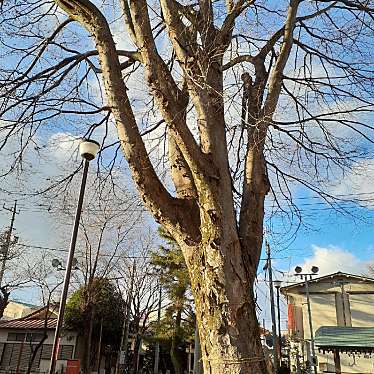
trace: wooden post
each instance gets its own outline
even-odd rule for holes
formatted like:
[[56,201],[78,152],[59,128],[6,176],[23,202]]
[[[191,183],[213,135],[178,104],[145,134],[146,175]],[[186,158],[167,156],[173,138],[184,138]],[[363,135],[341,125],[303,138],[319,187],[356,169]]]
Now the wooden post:
[[335,372],[337,374],[341,374],[341,365],[340,358],[339,349],[335,348],[334,351],[334,356]]

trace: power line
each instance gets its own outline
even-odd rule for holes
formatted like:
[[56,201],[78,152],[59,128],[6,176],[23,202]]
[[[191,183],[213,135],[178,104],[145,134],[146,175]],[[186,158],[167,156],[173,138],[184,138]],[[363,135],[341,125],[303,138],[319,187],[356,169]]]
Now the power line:
[[[152,258],[151,256],[141,255],[136,256],[132,255],[131,256],[127,255],[116,254],[106,253],[99,253],[99,256],[108,257],[118,257],[126,259],[148,259]],[[37,245],[33,245],[22,243],[17,243],[17,245],[27,248],[34,249],[40,249],[54,251],[64,252],[68,252],[68,249],[57,248],[41,246]]]
[[[331,202],[331,203],[350,205],[356,205],[360,203],[374,203],[374,195],[374,191],[370,192],[354,193],[342,194],[338,194],[334,195],[331,199],[339,199],[339,202]],[[30,212],[55,212],[57,213],[63,209],[53,208],[46,204],[41,203],[31,206],[25,203],[20,203],[19,206],[23,209],[27,210]],[[293,197],[292,200],[284,197],[280,197],[276,200],[291,202],[299,200],[313,200],[317,199],[320,200],[323,198],[320,196],[302,196],[300,197]],[[329,204],[324,201],[317,201],[319,202],[307,203],[298,203],[299,206],[316,206]],[[112,211],[114,212],[119,211],[126,212],[131,209],[131,205],[127,209],[109,209],[105,211],[109,212]],[[146,211],[146,209],[142,207],[138,204],[136,204],[138,208],[137,210],[132,209],[134,211]],[[89,211],[101,211],[101,209],[93,208],[88,208]],[[369,198],[358,199],[359,196],[373,196]],[[337,209],[329,206],[330,207],[320,208],[323,209]],[[278,206],[275,205],[274,206],[270,206],[270,208],[274,208]],[[353,200],[344,200],[349,198]],[[368,206],[362,206],[363,209]],[[69,207],[73,208],[73,204]],[[374,205],[370,205],[370,207],[374,207]]]

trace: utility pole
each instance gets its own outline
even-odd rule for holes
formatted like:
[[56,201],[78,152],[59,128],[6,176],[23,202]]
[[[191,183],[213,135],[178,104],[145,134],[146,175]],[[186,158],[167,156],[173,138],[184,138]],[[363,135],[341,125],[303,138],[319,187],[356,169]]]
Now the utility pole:
[[276,328],[275,305],[274,300],[274,296],[273,281],[272,274],[271,255],[271,251],[269,243],[266,240],[267,267],[269,278],[270,297],[271,307],[272,326],[272,330],[274,357],[274,373],[277,374],[278,372],[279,367],[279,363],[278,352],[279,352],[278,345],[278,341]]
[[[160,345],[158,340],[156,341],[155,352],[154,372],[154,374],[159,374],[159,363],[160,349]],[[161,313],[161,309],[162,291],[162,287],[160,282],[159,287],[159,294],[158,307],[158,311],[157,320],[158,328],[160,328]]]
[[317,374],[316,359],[315,349],[314,342],[314,335],[313,330],[312,317],[310,301],[309,286],[308,282],[307,275],[304,275],[305,289],[307,302],[308,314],[309,323],[310,335],[311,350],[312,356],[312,364],[314,373]]
[[280,303],[280,293],[281,281],[277,280],[273,282],[273,283],[276,289],[277,307],[278,327],[278,342],[279,354],[279,358],[280,368],[282,365],[282,345],[281,326],[281,322]]
[[15,200],[13,208],[7,208],[4,204],[3,209],[10,211],[11,212],[12,212],[11,222],[10,223],[10,227],[7,233],[6,241],[3,252],[3,257],[0,272],[0,287],[2,286],[3,278],[5,270],[6,264],[6,262],[8,258],[8,254],[10,249],[11,243],[12,234],[14,225],[15,217],[16,214],[18,214],[17,209],[17,200]]
[[306,298],[307,302],[308,318],[309,322],[310,336],[311,359],[312,360],[311,367],[311,372],[317,373],[317,358],[315,353],[314,338],[311,307],[310,300],[308,277],[312,280],[312,276],[317,274],[320,269],[316,266],[311,266],[311,273],[303,273],[301,266],[295,266],[295,275],[300,276],[303,281],[304,279]]

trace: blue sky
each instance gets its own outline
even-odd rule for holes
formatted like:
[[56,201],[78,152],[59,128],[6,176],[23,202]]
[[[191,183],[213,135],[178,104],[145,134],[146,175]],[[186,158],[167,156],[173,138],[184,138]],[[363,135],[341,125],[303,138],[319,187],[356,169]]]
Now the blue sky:
[[[350,217],[336,214],[318,199],[304,190],[298,190],[296,194],[300,200],[296,199],[302,209],[305,223],[297,232],[294,240],[290,240],[290,233],[282,225],[279,217],[275,217],[272,221],[272,226],[267,235],[273,250],[274,256],[273,264],[275,269],[284,272],[292,272],[293,267],[297,265],[308,266],[312,263],[320,266],[322,273],[338,271],[366,272],[366,263],[374,261],[372,236],[374,219],[374,212],[372,207],[355,210],[357,216],[355,220]],[[46,177],[56,174],[53,164],[58,161],[62,163],[67,161],[71,147],[57,146],[47,159],[40,161],[30,170],[25,182],[14,188],[20,191],[20,213],[17,217],[15,228],[22,242],[35,246],[55,248],[67,247],[67,242],[62,242],[61,237],[69,237],[71,226],[56,227],[56,217],[38,206],[39,200],[30,198],[24,199],[22,193],[23,189],[28,182],[36,186],[40,180],[44,185]],[[368,162],[364,177],[351,176],[343,179],[340,185],[331,187],[336,193],[346,195],[352,193],[356,194],[363,193],[370,197],[374,195],[374,187],[372,183],[374,176],[372,164]],[[139,80],[143,78],[141,68],[134,80],[128,84],[134,97],[143,99],[145,95],[144,83]],[[69,141],[69,134],[79,135],[80,128],[76,128],[67,130],[65,124],[56,120],[57,129],[48,133],[42,142],[49,143],[53,136],[57,140],[62,139],[56,136],[56,131],[66,131],[66,137]],[[118,22],[111,25],[119,48],[133,48],[128,39],[123,36],[122,24]],[[30,302],[37,302],[37,293],[27,289],[22,291],[14,292],[13,297],[20,298]],[[267,287],[262,287],[260,294],[261,304],[267,312]],[[0,216],[0,227],[5,227],[9,221],[9,212],[2,210]],[[16,196],[10,196],[2,195],[3,199],[9,205]],[[276,273],[277,277],[290,281],[294,279],[290,276]],[[259,281],[263,279],[262,262],[259,269]],[[0,187],[8,187],[9,180],[0,183]],[[37,248],[29,249],[30,253],[37,253]],[[98,82],[89,82],[94,86]],[[86,122],[91,125],[91,118]],[[269,314],[264,313],[266,319]],[[289,117],[289,112],[284,113]]]
[[[321,267],[321,274],[328,272],[341,271],[363,273],[367,273],[366,263],[374,261],[373,250],[373,235],[374,211],[363,208],[361,217],[365,217],[365,221],[361,221],[359,216],[354,222],[351,218],[336,213],[322,205],[316,199],[312,199],[308,202],[313,205],[305,209],[310,227],[303,226],[299,229],[293,242],[287,241],[287,245],[277,245],[278,236],[267,235],[273,251],[273,263],[276,278],[292,282],[295,278],[283,275],[277,271],[293,273],[293,269],[296,265],[307,266],[311,262]],[[16,216],[15,228],[23,243],[41,247],[62,248],[67,247],[68,242],[61,242],[61,236],[69,237],[71,226],[67,225],[58,227],[55,222],[56,216],[48,213],[45,209],[39,208],[35,200],[20,200],[20,214]],[[27,289],[20,292],[15,292],[12,297],[24,299],[29,302],[37,302],[35,293]],[[7,226],[10,219],[10,212],[2,210],[0,217],[0,227]],[[262,269],[265,261],[262,261],[259,268],[259,280],[265,279]],[[50,252],[54,255],[63,257],[66,253],[60,252]],[[11,205],[12,199],[9,195],[7,199],[7,206]],[[28,253],[37,253],[38,249],[30,248]],[[261,304],[266,305],[266,297],[264,296]],[[150,219],[150,226],[155,226]]]

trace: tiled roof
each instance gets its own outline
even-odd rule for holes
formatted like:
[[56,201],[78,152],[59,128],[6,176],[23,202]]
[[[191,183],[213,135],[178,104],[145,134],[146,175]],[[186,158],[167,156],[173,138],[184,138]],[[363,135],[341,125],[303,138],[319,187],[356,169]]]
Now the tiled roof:
[[[29,319],[21,318],[19,319],[12,320],[6,321],[0,321],[0,329],[38,329],[43,330],[45,327],[45,323],[44,319]],[[47,322],[47,329],[55,329],[57,322],[57,318],[52,318],[54,319],[49,319]]]
[[42,330],[47,326],[47,329],[55,329],[57,323],[56,312],[57,305],[53,305],[48,309],[48,313],[51,313],[48,318],[47,325],[45,327],[45,316],[47,309],[45,306],[23,317],[17,319],[0,321],[0,329],[33,329]]
[[331,326],[322,326],[316,331],[315,338],[315,345],[320,348],[328,347],[345,348],[347,347],[360,349],[363,348],[374,348],[374,327],[353,327]]

